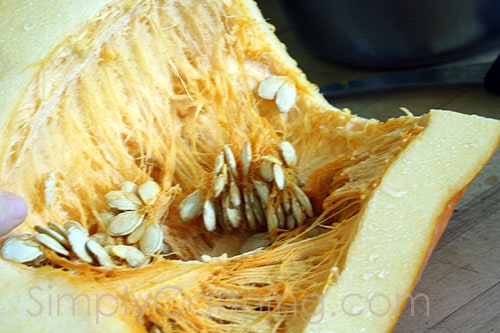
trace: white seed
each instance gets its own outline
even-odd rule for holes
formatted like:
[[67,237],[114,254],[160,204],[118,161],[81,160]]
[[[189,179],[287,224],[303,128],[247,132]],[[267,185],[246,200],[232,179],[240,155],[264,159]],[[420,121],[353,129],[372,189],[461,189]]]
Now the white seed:
[[166,244],[164,242],[161,246],[160,254],[169,254],[167,253],[171,252],[171,250],[169,246]]
[[108,229],[109,234],[113,236],[120,236],[127,235],[133,232],[143,221],[145,216],[143,213],[134,210],[132,211],[126,211],[119,214],[114,217],[111,222]]
[[266,212],[266,216],[267,228],[268,232],[272,231],[273,229],[278,228],[279,224],[278,218],[277,215],[274,210],[271,206],[269,206]]
[[42,233],[34,233],[33,235],[34,239],[43,245],[44,245],[55,252],[62,255],[67,256],[69,255],[69,252],[65,249],[63,245],[49,235]]
[[122,245],[114,245],[109,248],[110,253],[122,259],[125,259],[131,267],[140,267],[148,263],[148,257],[138,249],[134,246]]
[[269,194],[270,194],[268,186],[263,182],[261,181],[255,180],[253,181],[254,187],[261,201],[262,205],[267,206],[269,199]]
[[296,165],[297,161],[297,157],[296,152],[292,144],[288,141],[283,141],[280,143],[281,153],[282,157],[287,166],[292,167]]
[[274,180],[279,190],[283,190],[285,186],[285,175],[283,169],[280,165],[276,164],[273,165],[273,170]]
[[90,238],[98,243],[103,246],[107,245],[109,236],[108,235],[107,233],[99,232],[100,233],[96,233],[90,236]]
[[112,259],[104,248],[103,246],[93,239],[89,239],[86,243],[86,247],[89,253],[90,252],[94,256],[100,265],[104,267],[113,267],[114,263]]
[[253,207],[252,205],[255,215],[255,216],[259,224],[264,225],[266,224],[265,210],[259,198],[256,198],[254,194],[252,192],[251,195],[254,198],[253,203]]
[[216,228],[216,211],[214,202],[211,200],[206,200],[204,204],[203,211],[203,220],[205,227],[207,230],[213,232]]
[[88,252],[86,247],[86,243],[89,239],[88,234],[81,229],[77,227],[70,227],[67,232],[68,232],[67,236],[73,252],[82,260],[88,263],[92,263],[93,259]]
[[288,112],[292,109],[296,102],[297,93],[295,85],[291,80],[287,80],[279,89],[277,92],[275,102],[280,112],[284,113]]
[[222,168],[225,164],[224,156],[224,152],[220,152],[216,158],[215,163],[214,169],[213,171],[215,175],[217,175],[221,172]]
[[[213,197],[215,198],[219,197],[222,192],[224,189],[227,183],[228,178],[227,177],[227,172],[223,172],[218,175],[214,183],[213,190]],[[226,167],[225,164],[223,169]]]
[[251,196],[254,194],[245,188],[243,192],[244,210],[245,215],[245,219],[249,228],[254,231],[257,227],[255,215],[253,208],[253,199]]
[[125,192],[129,192],[134,193],[137,191],[137,184],[131,181],[126,181],[122,183],[121,187],[121,191]]
[[260,83],[257,92],[258,96],[264,99],[273,100],[276,96],[278,91],[283,85],[287,81],[287,77],[283,76],[271,76],[265,80]]
[[86,234],[88,237],[88,230],[83,227],[82,224],[76,221],[68,221],[64,223],[64,227],[66,231],[66,236],[68,235],[68,231],[72,228],[76,228],[80,230]]
[[43,251],[40,249],[39,244],[30,239],[30,235],[23,234],[11,236],[6,239],[2,245],[1,254],[4,259],[14,261],[20,263],[24,263],[36,260],[42,258],[44,255]]
[[116,214],[111,211],[107,210],[105,211],[101,211],[98,213],[99,217],[99,225],[101,229],[107,230],[111,221],[116,215]]
[[134,247],[131,247],[127,253],[125,259],[130,266],[135,268],[144,266],[149,262],[149,258],[143,253],[138,249]]
[[284,191],[280,193],[282,194],[281,200],[282,198],[282,203],[284,210],[287,215],[290,215],[291,213],[291,212],[290,193],[288,191]]
[[54,222],[50,221],[49,223],[48,221],[48,228],[49,228],[54,231],[65,237],[66,235],[66,231],[63,226]]
[[244,243],[241,245],[240,249],[240,253],[244,253],[249,252],[255,250],[259,248],[267,247],[273,243],[273,240],[269,238],[269,234],[267,233],[258,233],[260,234],[255,234],[246,239]]
[[159,184],[154,181],[150,180],[143,183],[138,187],[137,191],[140,198],[144,204],[149,205],[153,205],[156,201],[161,190]]
[[290,230],[296,227],[296,221],[293,215],[292,214],[288,214],[287,216],[286,214],[286,229]]
[[271,155],[265,155],[260,157],[263,160],[268,161],[274,164],[282,165],[283,164],[282,161],[278,158]]
[[127,236],[127,243],[132,244],[139,242],[140,240],[143,236],[145,229],[146,228],[145,223],[141,223],[138,227]]
[[163,239],[164,237],[163,232],[159,224],[155,223],[149,223],[146,227],[143,236],[140,241],[140,248],[143,253],[148,254],[152,254],[157,252],[160,250],[163,243]]
[[295,197],[292,197],[291,205],[292,209],[292,213],[295,219],[298,226],[301,226],[304,222],[306,218],[301,206],[300,205],[298,201]]
[[66,237],[59,232],[52,229],[51,228],[40,225],[35,225],[35,230],[40,233],[44,234],[52,238],[57,242],[62,245],[67,246],[68,244]]
[[110,207],[125,211],[136,210],[142,206],[142,202],[139,198],[135,193],[120,191],[111,191],[105,194],[105,200]]
[[308,197],[307,196],[299,186],[295,184],[293,184],[294,190],[297,198],[304,209],[308,217],[313,217],[314,213],[312,205]]
[[262,162],[259,168],[260,174],[263,179],[270,182],[273,181],[274,177],[273,172],[273,165],[275,164],[269,161],[266,160]]
[[111,253],[113,255],[122,259],[125,259],[128,251],[132,248],[136,248],[135,247],[127,245],[123,245],[119,244],[121,245],[114,245],[109,247],[109,253]]
[[231,204],[233,207],[237,207],[241,206],[241,194],[239,189],[233,177],[231,177],[229,192],[230,196]]
[[200,215],[202,211],[204,201],[202,197],[202,192],[198,189],[197,189],[183,200],[179,206],[179,214],[182,221],[186,223],[191,221]]
[[251,142],[245,141],[244,144],[242,154],[242,165],[243,177],[247,177],[249,172],[250,166],[252,159],[252,147],[250,143]]
[[276,214],[278,218],[278,222],[279,228],[280,228],[284,229],[286,226],[286,216],[284,212],[283,208],[280,204],[277,208]]
[[229,222],[232,228],[237,228],[240,226],[242,217],[239,207],[235,208],[231,207],[230,197],[226,195],[223,199],[222,202],[222,207],[228,222]]
[[223,149],[224,151],[225,159],[230,170],[234,177],[238,178],[239,176],[238,174],[236,160],[233,152],[229,146],[230,145],[224,145]]
[[57,181],[56,174],[53,172],[49,172],[44,182],[44,195],[45,205],[48,206],[52,204],[55,198],[56,192],[56,185]]

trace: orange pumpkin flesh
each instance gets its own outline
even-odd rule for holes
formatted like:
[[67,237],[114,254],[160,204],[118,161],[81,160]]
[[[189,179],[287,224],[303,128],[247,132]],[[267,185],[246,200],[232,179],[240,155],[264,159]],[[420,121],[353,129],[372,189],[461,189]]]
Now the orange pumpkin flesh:
[[[364,308],[355,316],[352,308],[341,309],[347,295],[358,294],[365,300],[375,293],[390,297],[410,293],[448,216],[444,212],[492,155],[500,140],[500,122],[438,110],[422,117],[407,116],[385,122],[363,119],[329,105],[291,60],[253,3],[248,1],[187,2],[183,1],[73,1],[56,8],[44,1],[10,3],[0,9],[7,19],[0,26],[0,39],[8,41],[0,59],[8,69],[0,75],[0,126],[2,131],[0,187],[23,195],[31,206],[28,221],[12,233],[32,232],[34,225],[78,220],[90,230],[98,228],[99,211],[107,208],[102,196],[128,179],[139,182],[154,178],[166,193],[177,185],[181,191],[170,204],[158,205],[155,212],[174,255],[142,268],[107,269],[61,257],[47,250],[51,265],[35,268],[1,260],[3,295],[0,322],[14,331],[39,330],[41,324],[48,331],[146,331],[156,327],[164,331],[220,332],[305,331],[388,331],[395,323],[404,303],[377,317]],[[179,220],[178,204],[196,188],[209,191],[214,160],[225,144],[230,144],[238,156],[245,141],[252,143],[255,157],[275,153],[281,139],[293,142],[298,154],[297,174],[306,182],[304,189],[315,207],[315,219],[295,230],[273,232],[278,238],[271,247],[238,255],[239,245],[253,232],[246,230],[208,232],[199,219],[187,225]],[[273,101],[263,100],[255,93],[260,82],[272,75],[286,75],[297,86],[297,101],[290,113],[280,113]],[[56,200],[48,207],[43,200],[43,181],[51,171],[57,175]],[[202,254],[217,258],[203,262]]]

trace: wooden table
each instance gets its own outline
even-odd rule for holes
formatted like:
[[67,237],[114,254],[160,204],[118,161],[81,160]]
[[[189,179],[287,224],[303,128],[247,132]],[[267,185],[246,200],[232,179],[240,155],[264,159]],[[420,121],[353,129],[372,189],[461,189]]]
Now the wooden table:
[[[428,312],[426,302],[417,301],[412,315],[411,306],[406,307],[394,332],[403,333],[422,332],[500,332],[500,150],[476,179],[457,206],[453,215],[412,296],[420,294],[428,296]],[[353,113],[382,120],[400,115],[399,106],[407,107],[413,114],[422,114],[432,108],[449,109],[464,113],[477,114],[493,118],[500,119],[500,97],[488,93],[479,85],[454,86],[399,90],[388,93],[368,94],[339,98],[333,101],[334,106],[350,108]],[[311,81],[321,86],[329,83],[385,73],[381,71],[370,71],[348,68],[329,63],[313,56],[297,39],[279,5],[279,0],[267,0],[258,2],[265,15],[276,27],[278,36],[287,45],[289,53],[293,56]]]

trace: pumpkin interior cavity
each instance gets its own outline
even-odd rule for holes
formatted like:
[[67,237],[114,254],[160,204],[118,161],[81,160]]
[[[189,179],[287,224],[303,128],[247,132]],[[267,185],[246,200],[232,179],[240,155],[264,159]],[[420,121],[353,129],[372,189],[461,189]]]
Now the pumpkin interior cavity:
[[[62,224],[70,220],[79,221],[88,231],[97,232],[102,221],[100,212],[110,209],[103,196],[129,180],[139,184],[154,179],[165,196],[150,214],[162,227],[165,242],[171,250],[168,254],[155,256],[151,264],[141,269],[112,270],[72,261],[48,251],[49,266],[66,269],[82,278],[98,280],[114,291],[117,280],[128,285],[136,297],[145,297],[166,284],[184,284],[187,295],[203,295],[194,306],[180,302],[176,290],[164,293],[164,297],[142,313],[141,321],[165,329],[206,329],[221,332],[237,325],[254,325],[256,331],[282,327],[291,316],[297,315],[297,304],[311,311],[316,303],[325,283],[333,283],[342,270],[343,261],[364,204],[391,162],[405,146],[425,125],[425,118],[404,117],[383,123],[373,120],[365,120],[317,102],[296,79],[302,73],[280,64],[262,43],[264,32],[258,22],[235,15],[239,2],[153,1],[124,4],[119,1],[102,12],[96,21],[65,41],[44,62],[10,119],[10,145],[4,146],[2,156],[10,156],[0,167],[1,179],[11,188],[27,198],[41,198],[29,201],[31,212],[29,219],[17,232],[31,232],[36,225],[45,225],[50,221]],[[201,216],[186,224],[179,217],[179,204],[196,189],[206,195],[214,186],[213,171],[217,157],[227,144],[235,154],[239,173],[245,143],[250,143],[256,160],[263,156],[278,156],[282,141],[289,141],[298,153],[293,171],[304,183],[303,189],[314,207],[314,216],[300,227],[270,232],[275,243],[263,250],[239,255],[241,244],[253,234],[266,232],[266,228],[225,230],[219,226],[213,232],[205,229]],[[297,101],[288,113],[280,113],[274,101],[260,98],[257,93],[258,85],[272,75],[285,76],[297,84]],[[55,175],[54,198],[48,206],[44,199],[44,184],[49,175]],[[199,313],[217,301],[219,313]],[[258,174],[258,163],[250,168],[250,175]],[[265,295],[269,301],[262,306],[262,298],[254,295]],[[211,259],[225,254],[230,258],[222,260]]]

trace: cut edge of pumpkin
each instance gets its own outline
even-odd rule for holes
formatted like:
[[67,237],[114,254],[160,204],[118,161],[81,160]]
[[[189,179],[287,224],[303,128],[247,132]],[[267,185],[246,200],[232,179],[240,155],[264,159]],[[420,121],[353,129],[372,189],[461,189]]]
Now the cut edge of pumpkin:
[[388,332],[395,326],[404,307],[411,300],[410,306],[421,297],[432,303],[432,295],[412,295],[413,290],[427,263],[451,215],[453,208],[469,184],[493,155],[500,141],[500,121],[440,110],[431,110],[429,114],[429,124],[417,138],[413,140],[389,168],[371,197],[361,216],[360,227],[349,248],[344,269],[335,284],[326,287],[320,302],[307,323],[295,324],[298,333],[305,327],[305,332],[340,332],[348,326],[351,331],[376,332]]

